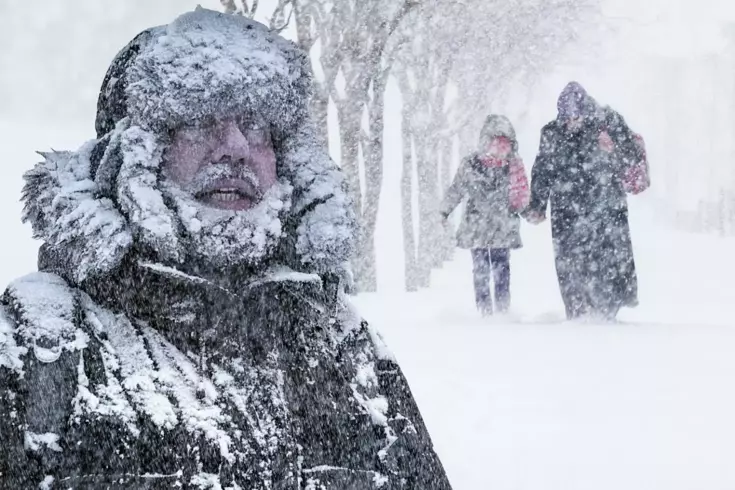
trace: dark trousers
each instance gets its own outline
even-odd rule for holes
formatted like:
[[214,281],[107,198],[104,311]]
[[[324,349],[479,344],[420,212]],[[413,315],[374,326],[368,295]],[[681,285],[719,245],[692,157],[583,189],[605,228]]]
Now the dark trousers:
[[473,266],[475,297],[478,310],[485,315],[493,314],[493,302],[490,289],[491,275],[494,284],[496,308],[499,313],[507,312],[510,305],[510,249],[491,249],[482,248],[471,250]]

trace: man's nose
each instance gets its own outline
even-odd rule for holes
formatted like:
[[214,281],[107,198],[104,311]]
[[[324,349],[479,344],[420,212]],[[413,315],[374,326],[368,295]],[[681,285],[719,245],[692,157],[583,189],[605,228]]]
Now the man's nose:
[[226,157],[235,161],[246,159],[250,156],[249,145],[247,139],[236,123],[233,121],[222,122],[218,137],[217,145],[213,153],[213,162],[217,162]]

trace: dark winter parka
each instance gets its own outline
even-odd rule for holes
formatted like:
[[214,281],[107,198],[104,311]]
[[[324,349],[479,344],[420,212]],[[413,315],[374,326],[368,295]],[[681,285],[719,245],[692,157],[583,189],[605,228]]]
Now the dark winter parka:
[[[261,25],[244,18],[198,9],[167,26],[146,31],[117,56],[103,86],[97,124],[99,136],[76,152],[52,153],[26,175],[25,216],[44,243],[39,256],[39,271],[12,282],[0,300],[0,489],[405,489],[447,489],[451,488],[403,374],[377,333],[354,312],[342,290],[343,264],[351,254],[355,223],[342,176],[319,143],[306,113],[309,81],[304,54]],[[162,127],[172,121],[200,117],[198,111],[238,111],[239,106],[266,116],[278,136],[278,174],[291,185],[281,243],[264,263],[220,269],[193,262],[178,246],[176,230],[185,225],[161,198],[158,185]],[[171,65],[161,67],[152,62],[159,55]],[[202,53],[212,62],[208,65],[195,58]],[[176,57],[166,50],[177,45]]]
[[519,213],[527,203],[528,195],[528,186],[523,165],[518,154],[518,145],[514,129],[506,117],[498,115],[491,115],[486,120],[480,136],[480,147],[484,148],[493,138],[504,136],[510,140],[512,145],[511,154],[497,165],[486,165],[478,151],[463,159],[441,205],[441,214],[446,218],[463,200],[467,202],[457,234],[457,243],[460,248],[470,249],[477,248],[518,248],[522,247]]
[[584,314],[614,315],[620,307],[637,305],[637,280],[628,220],[628,207],[623,182],[626,171],[644,158],[635,142],[634,135],[619,114],[608,107],[600,107],[582,90],[581,95],[581,126],[575,130],[568,130],[563,114],[542,129],[540,148],[532,170],[530,213],[545,214],[548,201],[551,208],[551,220],[557,271],[561,291],[569,318]]

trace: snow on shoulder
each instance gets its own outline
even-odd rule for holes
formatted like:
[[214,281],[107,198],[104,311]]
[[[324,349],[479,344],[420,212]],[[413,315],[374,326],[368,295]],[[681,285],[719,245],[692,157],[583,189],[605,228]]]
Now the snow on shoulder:
[[36,359],[44,364],[56,361],[64,350],[78,350],[84,348],[87,342],[87,335],[75,326],[76,303],[73,291],[62,278],[53,274],[39,272],[30,274],[11,283],[6,293],[10,305],[15,308],[20,322],[15,332],[25,345],[32,346]]

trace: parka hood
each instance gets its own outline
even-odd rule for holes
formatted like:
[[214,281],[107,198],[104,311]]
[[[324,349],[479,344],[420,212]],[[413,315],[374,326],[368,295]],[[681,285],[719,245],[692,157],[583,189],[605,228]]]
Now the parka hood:
[[97,138],[84,144],[77,152],[43,152],[44,160],[25,174],[23,220],[32,223],[35,238],[45,241],[44,251],[61,265],[63,277],[75,285],[91,276],[104,276],[120,265],[124,257],[143,243],[160,262],[176,266],[187,260],[180,236],[182,229],[195,229],[197,215],[182,219],[162,194],[160,167],[171,129],[209,117],[225,117],[237,114],[256,114],[272,126],[279,184],[278,210],[264,210],[258,230],[245,238],[256,248],[280,238],[279,260],[295,270],[319,273],[343,269],[353,252],[356,222],[344,177],[320,141],[307,111],[311,79],[303,52],[251,19],[200,9],[177,18],[171,25],[145,30],[117,55],[105,78],[98,103]]
[[508,118],[502,115],[490,114],[485,120],[480,136],[480,146],[483,146],[495,137],[504,136],[511,140],[514,153],[518,152],[518,146],[516,134],[512,124]]

